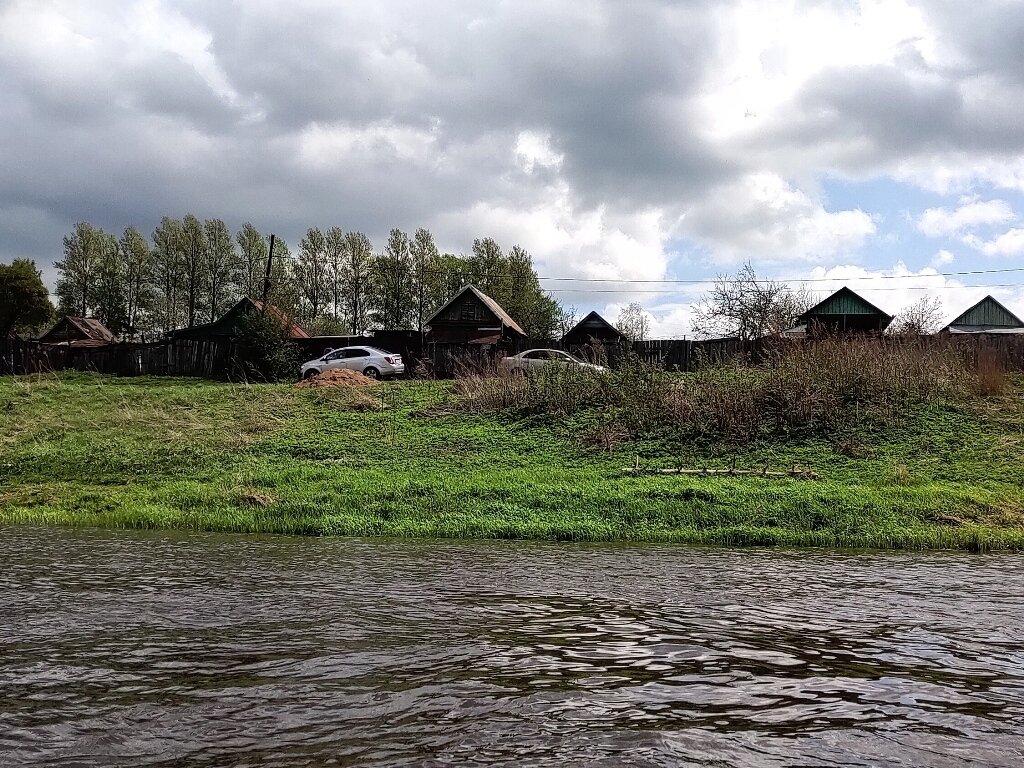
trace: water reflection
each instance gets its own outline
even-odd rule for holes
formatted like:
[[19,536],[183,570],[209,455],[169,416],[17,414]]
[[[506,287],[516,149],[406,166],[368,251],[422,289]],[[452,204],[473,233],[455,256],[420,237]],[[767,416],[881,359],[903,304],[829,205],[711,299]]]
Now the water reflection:
[[5,529],[0,538],[0,765],[284,766],[289,765],[1021,765],[1024,752],[1024,583],[1017,556],[806,553],[512,543],[391,542]]

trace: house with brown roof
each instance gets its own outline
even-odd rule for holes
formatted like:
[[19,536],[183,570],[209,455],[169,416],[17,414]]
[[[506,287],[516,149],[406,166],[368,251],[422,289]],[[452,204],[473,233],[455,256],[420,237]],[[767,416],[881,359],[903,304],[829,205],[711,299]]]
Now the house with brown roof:
[[61,345],[74,348],[97,347],[105,346],[115,343],[115,335],[101,322],[95,318],[87,318],[71,316],[64,316],[48,331],[37,340],[43,344]]
[[272,317],[287,329],[289,336],[294,339],[309,339],[310,335],[280,308],[271,304],[246,297],[240,300],[216,321],[173,331],[169,334],[174,338],[198,340],[217,339],[229,339],[237,336],[244,329],[240,321],[247,316],[264,313]]
[[472,285],[466,285],[427,320],[431,342],[438,343],[477,345],[483,347],[501,345],[527,338],[527,334],[509,314],[492,298]]

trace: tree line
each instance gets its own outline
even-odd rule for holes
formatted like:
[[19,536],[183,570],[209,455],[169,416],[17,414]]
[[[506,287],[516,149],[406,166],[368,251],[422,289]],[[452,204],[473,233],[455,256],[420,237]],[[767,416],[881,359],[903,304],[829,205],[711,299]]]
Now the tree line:
[[[475,239],[469,255],[440,253],[429,230],[418,228],[412,235],[393,228],[379,251],[364,233],[333,227],[308,229],[293,254],[285,240],[275,237],[267,298],[314,335],[360,334],[373,329],[422,329],[430,316],[468,282],[493,297],[533,338],[554,338],[572,317],[542,289],[529,252],[517,245],[505,251],[491,238]],[[240,298],[262,299],[269,252],[268,238],[249,222],[233,234],[220,218],[202,220],[190,214],[179,219],[163,217],[149,238],[131,225],[119,237],[82,221],[63,239],[63,258],[55,264],[58,274],[56,293],[61,314],[96,317],[116,334],[126,339],[150,338],[166,331],[214,321]]]

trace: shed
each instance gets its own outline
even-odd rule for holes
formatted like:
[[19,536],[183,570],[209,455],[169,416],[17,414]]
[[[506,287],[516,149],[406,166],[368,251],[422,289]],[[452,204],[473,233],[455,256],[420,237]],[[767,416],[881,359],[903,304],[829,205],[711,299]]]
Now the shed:
[[803,335],[797,331],[803,326],[803,333],[882,333],[892,321],[892,316],[884,312],[847,287],[840,289],[799,316],[796,322],[796,326],[784,335]]
[[580,346],[589,344],[592,340],[608,344],[620,343],[627,338],[616,328],[595,311],[591,311],[562,337],[562,343],[568,346]]
[[297,324],[280,308],[268,303],[246,297],[240,300],[217,320],[213,322],[172,331],[171,336],[175,338],[199,340],[235,337],[240,330],[240,322],[244,317],[265,312],[287,328],[289,336],[294,339],[307,339],[310,335]]
[[1024,322],[994,298],[990,294],[965,311],[944,328],[939,333],[956,334],[1024,334]]
[[487,345],[494,345],[526,338],[527,335],[511,316],[493,299],[472,285],[466,285],[425,322],[430,330],[430,340],[435,343]]
[[39,342],[45,344],[62,345],[77,348],[106,346],[115,343],[115,336],[99,319],[70,316],[64,316],[48,331],[40,337]]

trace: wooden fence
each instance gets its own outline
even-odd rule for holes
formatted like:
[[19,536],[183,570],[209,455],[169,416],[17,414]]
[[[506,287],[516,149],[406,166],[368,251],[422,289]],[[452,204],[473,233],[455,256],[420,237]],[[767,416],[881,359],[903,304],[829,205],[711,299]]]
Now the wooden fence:
[[[693,371],[710,364],[736,359],[755,364],[767,362],[780,345],[815,342],[774,339],[752,342],[729,339],[705,340],[647,340],[630,344],[564,345],[557,342],[528,339],[509,346],[485,350],[471,345],[432,343],[422,344],[418,333],[401,332],[386,341],[377,337],[320,337],[298,340],[299,353],[303,360],[319,356],[327,348],[362,344],[377,346],[402,354],[409,374],[424,371],[440,377],[453,375],[457,360],[476,357],[479,362],[493,361],[498,355],[538,348],[564,349],[584,359],[616,367],[630,354],[646,364],[670,370]],[[0,340],[0,374],[77,370],[125,376],[154,375],[244,379],[247,368],[241,361],[245,351],[236,343],[223,339],[193,340],[179,338],[150,344],[128,343],[94,347],[70,347],[17,340]],[[923,337],[912,343],[956,346],[977,358],[983,354],[998,361],[1009,371],[1024,371],[1024,336],[987,335],[983,336]],[[893,337],[887,343],[898,344],[907,342]]]
[[195,340],[177,339],[172,341],[148,344],[126,343],[92,347],[72,347],[19,340],[0,342],[0,373],[37,373],[64,370],[90,371],[121,376],[153,375],[192,376],[211,378],[225,378],[241,371],[236,344],[219,340]]

